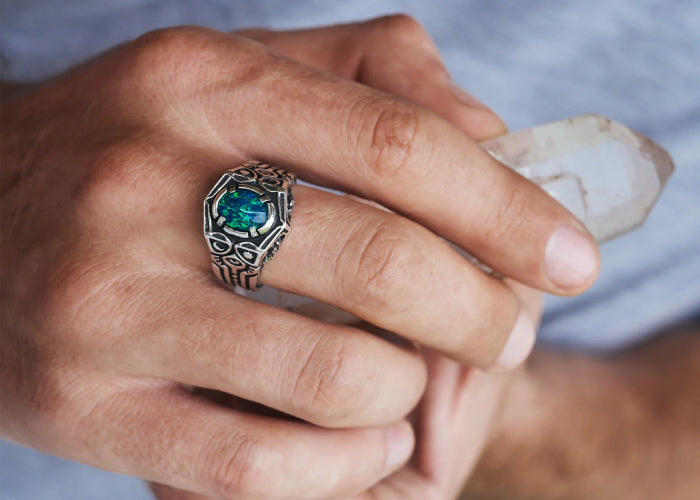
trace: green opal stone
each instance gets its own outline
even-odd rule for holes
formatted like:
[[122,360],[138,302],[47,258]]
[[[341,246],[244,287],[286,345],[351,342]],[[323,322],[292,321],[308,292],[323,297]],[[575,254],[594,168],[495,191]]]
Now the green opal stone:
[[260,196],[256,193],[247,189],[238,189],[233,192],[228,192],[221,196],[218,203],[217,209],[220,216],[224,217],[226,225],[237,231],[247,232],[252,228],[258,229],[264,225],[268,216],[268,209],[266,203],[260,200]]

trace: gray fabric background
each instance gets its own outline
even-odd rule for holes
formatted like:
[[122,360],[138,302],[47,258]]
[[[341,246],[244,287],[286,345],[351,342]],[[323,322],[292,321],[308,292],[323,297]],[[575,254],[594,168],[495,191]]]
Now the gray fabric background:
[[[549,298],[540,339],[573,349],[611,350],[632,344],[675,322],[698,316],[700,309],[700,147],[700,2],[691,0],[554,1],[421,1],[357,0],[353,1],[133,0],[1,0],[0,5],[0,67],[3,79],[32,80],[48,77],[89,56],[156,27],[189,23],[225,29],[255,25],[288,28],[355,20],[398,11],[408,12],[418,18],[435,38],[456,81],[503,115],[512,130],[588,112],[602,113],[647,134],[669,150],[677,163],[677,171],[644,227],[603,247],[603,271],[597,284],[584,296],[573,299]],[[149,497],[138,480],[122,478],[4,443],[0,443],[0,500],[89,499],[140,499]]]

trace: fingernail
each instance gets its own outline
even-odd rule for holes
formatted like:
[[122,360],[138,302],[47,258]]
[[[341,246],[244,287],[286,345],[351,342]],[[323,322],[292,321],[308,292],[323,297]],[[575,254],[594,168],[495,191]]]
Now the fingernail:
[[590,239],[577,230],[567,226],[562,226],[551,235],[548,241],[545,252],[545,270],[550,279],[557,285],[564,288],[577,287],[586,284],[596,271],[598,264],[598,254],[597,249]]
[[535,343],[536,335],[534,324],[528,314],[524,310],[519,313],[514,326],[507,341],[496,362],[497,366],[500,368],[508,369],[516,367],[525,361],[531,352]]
[[387,429],[386,434],[386,452],[385,467],[389,469],[395,468],[409,459],[413,451],[415,438],[411,426],[406,422],[402,422]]
[[487,108],[483,103],[467,92],[460,87],[454,82],[450,82],[450,87],[457,100],[466,105],[471,107],[480,108]]

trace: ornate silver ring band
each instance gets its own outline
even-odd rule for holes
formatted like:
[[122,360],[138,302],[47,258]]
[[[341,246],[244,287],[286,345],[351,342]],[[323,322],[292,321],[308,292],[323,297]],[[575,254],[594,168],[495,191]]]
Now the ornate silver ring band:
[[211,252],[212,268],[215,274],[226,283],[252,290],[260,288],[260,278],[263,265],[275,255],[283,239],[289,230],[293,199],[291,187],[296,181],[294,175],[280,168],[260,162],[250,162],[225,172],[204,200],[204,234]]

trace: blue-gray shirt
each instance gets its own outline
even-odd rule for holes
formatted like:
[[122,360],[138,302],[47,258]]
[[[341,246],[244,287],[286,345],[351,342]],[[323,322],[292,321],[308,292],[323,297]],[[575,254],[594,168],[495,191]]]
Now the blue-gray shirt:
[[[512,130],[590,112],[602,113],[644,133],[667,148],[676,161],[677,170],[644,227],[603,246],[603,268],[597,284],[583,296],[570,299],[549,297],[540,338],[548,342],[580,349],[610,350],[635,343],[677,322],[694,318],[700,313],[700,89],[700,2],[689,0],[548,1],[370,0],[339,1],[231,0],[1,0],[0,59],[3,79],[43,79],[122,41],[158,27],[181,24],[199,24],[227,30],[249,26],[285,28],[351,21],[401,11],[414,15],[434,37],[455,80],[502,115]],[[80,488],[88,488],[86,498],[137,498],[137,493],[120,491],[133,483],[115,483],[115,497],[101,487],[98,494],[88,492],[92,474],[57,461],[51,467],[65,467],[88,478],[88,487],[70,479],[70,498],[80,499]],[[25,499],[60,498],[42,495],[42,482],[35,481],[8,498]],[[0,444],[1,470],[10,454],[17,456],[17,450]],[[24,469],[18,468],[17,476],[0,477],[0,497],[6,480],[15,485]]]

